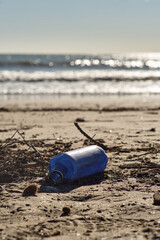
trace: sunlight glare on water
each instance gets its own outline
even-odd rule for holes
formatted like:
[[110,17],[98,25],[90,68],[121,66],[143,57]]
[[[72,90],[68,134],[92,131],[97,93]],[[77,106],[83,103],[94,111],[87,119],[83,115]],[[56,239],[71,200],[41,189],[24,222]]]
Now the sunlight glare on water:
[[13,94],[22,95],[26,94],[31,95],[41,94],[62,95],[66,94],[71,95],[75,94],[86,95],[107,95],[116,94],[120,95],[127,94],[160,94],[160,53],[149,53],[137,54],[134,53],[130,54],[124,54],[92,55],[4,55],[0,55],[0,95],[11,95]]

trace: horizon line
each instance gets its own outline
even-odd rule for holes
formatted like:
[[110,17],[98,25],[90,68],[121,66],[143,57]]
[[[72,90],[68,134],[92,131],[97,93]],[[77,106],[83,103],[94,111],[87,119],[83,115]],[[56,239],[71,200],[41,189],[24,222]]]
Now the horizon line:
[[0,52],[0,55],[108,55],[125,54],[160,54],[160,51],[129,51],[131,52],[127,51],[121,52],[117,51],[117,52],[95,53],[86,53],[88,52],[81,53],[75,52],[77,53],[72,53],[66,52],[62,53],[58,52],[60,53],[52,52]]

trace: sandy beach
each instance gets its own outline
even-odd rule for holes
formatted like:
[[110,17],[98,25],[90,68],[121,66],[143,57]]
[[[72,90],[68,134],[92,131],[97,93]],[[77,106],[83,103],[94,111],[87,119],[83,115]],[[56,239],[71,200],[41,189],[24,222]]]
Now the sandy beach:
[[[0,177],[0,200],[0,239],[6,239],[101,239],[140,239],[160,239],[160,206],[153,204],[153,195],[160,190],[160,165],[159,161],[160,155],[160,102],[158,96],[151,97],[131,97],[90,97],[86,98],[74,97],[31,99],[1,99],[0,106],[0,152],[1,157],[0,166],[1,170]],[[64,184],[58,188],[56,193],[48,193],[39,191],[36,196],[22,197],[23,190],[28,184],[35,183],[39,186],[49,184],[47,177],[49,160],[57,154],[73,149],[85,147],[94,143],[83,136],[73,124],[76,120],[80,127],[89,135],[106,146],[106,153],[109,159],[105,172],[68,184]],[[22,165],[41,163],[41,166],[31,167],[22,167]],[[70,210],[70,214],[63,214],[63,209],[66,205]],[[33,148],[27,145],[32,145],[40,154],[42,159],[38,158]],[[17,133],[13,136],[17,129],[21,135]]]

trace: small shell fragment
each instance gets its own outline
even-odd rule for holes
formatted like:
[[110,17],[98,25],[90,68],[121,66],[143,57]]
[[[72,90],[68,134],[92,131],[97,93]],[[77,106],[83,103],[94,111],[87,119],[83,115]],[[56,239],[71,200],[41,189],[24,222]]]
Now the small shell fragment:
[[62,214],[63,216],[67,216],[70,215],[71,209],[70,211],[70,207],[66,206],[64,206],[62,210]]
[[37,194],[38,190],[38,185],[34,183],[30,184],[24,188],[22,195],[23,196],[35,196]]
[[160,192],[158,192],[153,195],[153,200],[154,200],[153,204],[156,205],[160,206]]

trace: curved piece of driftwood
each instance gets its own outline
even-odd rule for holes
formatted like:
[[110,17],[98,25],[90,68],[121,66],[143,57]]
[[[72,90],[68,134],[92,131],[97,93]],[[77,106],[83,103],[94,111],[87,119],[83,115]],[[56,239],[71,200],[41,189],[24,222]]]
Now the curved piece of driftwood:
[[108,148],[107,146],[103,144],[98,141],[97,141],[91,137],[85,132],[84,132],[77,122],[75,120],[74,124],[81,133],[87,138],[91,141],[105,150],[109,149]]

